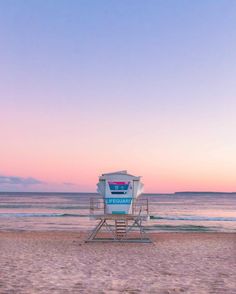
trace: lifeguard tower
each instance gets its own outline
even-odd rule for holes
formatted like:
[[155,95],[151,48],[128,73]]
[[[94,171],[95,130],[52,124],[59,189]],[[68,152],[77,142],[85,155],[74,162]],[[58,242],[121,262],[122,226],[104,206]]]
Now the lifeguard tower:
[[127,173],[127,171],[120,171],[116,172],[102,174],[99,178],[99,182],[97,185],[97,190],[100,195],[100,198],[90,198],[90,216],[94,219],[100,220],[98,224],[92,232],[86,242],[104,241],[121,242],[151,242],[147,236],[141,223],[149,218],[149,214],[148,199],[139,199],[139,195],[142,193],[143,187],[140,178]]

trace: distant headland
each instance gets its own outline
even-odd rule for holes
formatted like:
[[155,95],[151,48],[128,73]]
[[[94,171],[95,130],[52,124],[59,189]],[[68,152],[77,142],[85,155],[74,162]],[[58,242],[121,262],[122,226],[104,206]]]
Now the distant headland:
[[177,195],[180,194],[236,194],[236,192],[222,192],[216,191],[218,192],[210,191],[180,191],[173,193]]

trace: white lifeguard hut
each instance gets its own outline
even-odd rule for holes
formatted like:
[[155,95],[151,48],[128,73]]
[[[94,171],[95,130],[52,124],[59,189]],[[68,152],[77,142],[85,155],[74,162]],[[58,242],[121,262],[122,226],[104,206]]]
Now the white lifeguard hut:
[[[101,220],[95,228],[87,240],[89,242],[96,241],[143,242],[150,242],[150,239],[146,235],[141,221],[147,220],[149,216],[148,199],[138,199],[143,190],[143,185],[141,182],[141,178],[130,174],[128,174],[126,170],[103,174],[99,177],[99,181],[97,185],[97,190],[100,195],[100,198],[90,198],[90,217]],[[111,237],[98,237],[99,232],[103,231],[104,227],[108,233],[110,233]],[[130,238],[131,232],[134,232],[135,238]]]

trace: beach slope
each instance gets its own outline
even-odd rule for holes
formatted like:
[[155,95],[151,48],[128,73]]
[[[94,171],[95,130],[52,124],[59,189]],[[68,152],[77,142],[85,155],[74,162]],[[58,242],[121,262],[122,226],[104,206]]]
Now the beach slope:
[[153,244],[144,244],[84,243],[87,233],[73,232],[0,232],[0,293],[102,293],[216,293],[233,294],[236,290],[236,234],[218,233],[161,233],[151,234]]

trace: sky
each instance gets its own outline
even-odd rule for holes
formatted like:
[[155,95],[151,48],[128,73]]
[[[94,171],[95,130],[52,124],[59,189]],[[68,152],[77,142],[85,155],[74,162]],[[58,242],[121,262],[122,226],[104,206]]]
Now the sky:
[[0,191],[48,191],[95,192],[98,176],[102,173],[126,169],[132,174],[142,177],[146,193],[170,193],[176,191],[236,191],[236,0],[201,0],[197,1],[177,0],[99,0],[47,0],[0,0]]

